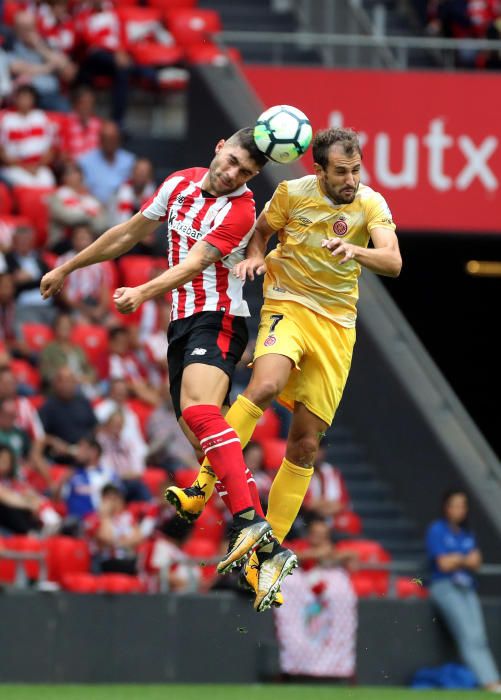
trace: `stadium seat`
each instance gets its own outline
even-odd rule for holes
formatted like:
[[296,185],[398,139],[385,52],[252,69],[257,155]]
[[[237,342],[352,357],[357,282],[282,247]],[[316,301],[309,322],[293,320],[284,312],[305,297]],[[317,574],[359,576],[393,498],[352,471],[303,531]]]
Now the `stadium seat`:
[[13,201],[11,193],[9,189],[5,183],[0,182],[0,216],[9,215],[12,213],[13,207]]
[[355,592],[358,597],[367,597],[375,595],[375,591],[373,581],[371,577],[366,575],[362,572],[354,572],[351,576],[351,583]]
[[388,570],[366,569],[362,568],[364,563],[375,565],[380,564],[388,564],[391,560],[391,556],[378,542],[371,540],[358,539],[356,540],[344,540],[337,543],[336,547],[338,551],[352,551],[357,552],[361,565],[359,570],[351,574],[351,578],[355,581],[361,577],[365,577],[371,579],[373,588],[373,593],[382,596],[388,594],[390,575]]
[[105,593],[114,594],[127,594],[144,592],[145,586],[138,577],[117,573],[109,573],[99,576],[99,590]]
[[280,419],[272,408],[267,408],[257,423],[252,436],[252,441],[262,442],[268,439],[278,438],[280,433],[281,424]]
[[105,329],[97,325],[78,324],[72,329],[71,336],[71,341],[82,348],[85,352],[89,361],[96,369],[101,377],[105,376],[107,370],[108,358],[108,334]]
[[118,265],[121,286],[137,286],[149,281],[155,268],[160,265],[165,268],[165,262],[151,256],[134,255],[130,255],[119,258]]
[[[30,553],[34,553],[39,554],[44,552],[44,542],[34,537],[26,535],[16,535],[9,538],[5,541],[5,549],[17,552]],[[27,579],[35,581],[38,580],[40,573],[40,562],[38,558],[28,559],[17,565],[23,567]]]
[[397,598],[404,599],[413,597],[424,598],[428,598],[428,590],[420,583],[415,579],[404,577],[397,577],[395,584],[395,591]]
[[147,486],[153,497],[161,498],[162,496],[163,487],[167,479],[166,473],[163,469],[152,467],[147,467],[141,475],[141,479],[146,486]]
[[64,575],[61,583],[63,588],[68,591],[81,594],[94,594],[102,591],[100,577],[94,575],[89,573],[69,573]]
[[216,575],[216,564],[207,564],[206,561],[218,555],[219,549],[216,543],[209,539],[195,538],[190,538],[182,547],[183,552],[191,558],[199,561],[200,572],[203,580],[206,585],[210,584]]
[[263,456],[263,463],[266,470],[275,471],[279,468],[282,461],[285,456],[287,440],[279,438],[274,438],[272,439],[268,439],[262,442]]
[[343,511],[334,517],[334,528],[337,532],[357,536],[361,534],[363,529],[362,526],[362,521],[359,515],[351,511]]
[[19,215],[24,216],[29,219],[36,232],[36,246],[43,247],[47,240],[47,236],[49,220],[49,213],[46,200],[48,195],[52,194],[56,190],[53,188],[35,188],[29,187],[17,186],[13,188],[13,192]]
[[41,384],[41,379],[39,371],[26,361],[21,359],[13,359],[10,363],[10,367],[16,378],[18,384],[23,384],[31,388],[35,393],[39,393]]
[[186,49],[198,45],[202,45],[206,42],[210,41],[213,34],[221,31],[222,27],[221,20],[218,12],[210,9],[188,9],[182,8],[168,11],[166,15],[167,26],[179,46]]
[[198,468],[185,468],[183,469],[177,469],[174,474],[176,485],[182,488],[186,488],[192,485],[198,474]]
[[127,403],[128,408],[132,410],[138,418],[140,426],[142,432],[145,439],[147,435],[147,423],[149,418],[155,409],[152,405],[138,399],[129,399]]
[[53,331],[48,325],[37,323],[25,323],[21,325],[21,332],[23,339],[31,351],[40,352],[54,337]]
[[191,538],[194,539],[204,539],[209,540],[216,545],[220,543],[224,536],[226,527],[223,514],[214,505],[211,499],[205,507],[201,515],[194,523]]
[[45,543],[47,558],[48,579],[62,584],[64,578],[70,574],[79,574],[88,572],[90,567],[90,554],[88,545],[85,541],[65,536],[54,536],[47,539]]
[[162,15],[159,9],[148,7],[129,7],[117,7],[117,13],[120,19],[124,44],[136,63],[143,66],[169,66],[180,62],[183,57],[183,51],[173,43],[170,45],[159,42],[157,38],[157,28],[162,27]]
[[240,51],[233,47],[229,47],[224,50],[211,42],[207,42],[199,45],[189,46],[186,50],[186,57],[188,64],[193,65],[201,64],[226,65],[229,63],[241,64],[243,60]]
[[[16,565],[14,561],[4,558],[0,558],[0,583],[6,583],[11,584],[14,582],[16,573]],[[8,548],[8,543],[9,539],[0,538],[0,553],[5,553]]]
[[148,0],[148,5],[151,7],[157,8],[164,12],[169,11],[175,9],[190,9],[196,7],[198,0]]

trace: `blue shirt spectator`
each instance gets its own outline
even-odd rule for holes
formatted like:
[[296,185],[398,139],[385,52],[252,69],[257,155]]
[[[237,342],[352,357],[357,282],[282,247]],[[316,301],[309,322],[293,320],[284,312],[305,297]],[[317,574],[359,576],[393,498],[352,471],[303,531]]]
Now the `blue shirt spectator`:
[[450,579],[461,585],[469,586],[473,586],[474,581],[471,571],[465,568],[460,568],[446,572],[440,569],[437,564],[437,557],[448,554],[461,554],[466,555],[477,548],[476,540],[472,532],[464,527],[454,527],[445,519],[440,519],[431,524],[427,532],[426,542],[427,552],[430,560],[432,581],[443,579]]
[[112,122],[103,122],[100,134],[100,146],[82,156],[79,161],[83,171],[85,183],[92,195],[105,205],[111,205],[114,196],[121,185],[128,180],[131,174],[135,160],[134,155],[130,152],[120,148],[120,133],[116,124]]

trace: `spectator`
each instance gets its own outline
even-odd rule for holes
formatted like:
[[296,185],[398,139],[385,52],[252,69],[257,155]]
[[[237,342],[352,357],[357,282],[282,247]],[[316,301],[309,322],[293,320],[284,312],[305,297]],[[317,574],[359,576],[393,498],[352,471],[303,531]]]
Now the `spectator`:
[[[27,397],[17,395],[17,384],[16,379],[10,367],[1,367],[0,372],[0,400],[11,400],[15,402],[15,413],[14,426],[27,435],[29,442],[28,453],[28,462],[44,477],[49,485],[51,482],[50,471],[47,463],[43,456],[45,445],[45,432],[37,411]],[[21,439],[24,443],[25,439],[22,435]]]
[[325,444],[323,440],[318,451],[315,463],[315,472],[312,478],[303,506],[304,510],[325,519],[329,527],[333,528],[335,516],[347,509],[349,505],[349,495],[341,472],[326,460]]
[[40,294],[40,282],[42,277],[49,269],[42,256],[35,246],[35,234],[32,228],[28,226],[19,226],[15,231],[13,238],[12,250],[6,255],[6,259],[9,271],[12,275],[15,284],[16,294],[16,323],[21,324],[27,322],[43,323],[50,324],[55,316],[55,310],[51,300],[43,300]]
[[488,644],[480,601],[475,590],[474,575],[481,565],[482,557],[474,535],[468,523],[468,497],[464,491],[457,489],[446,492],[442,501],[442,517],[430,525],[427,533],[426,544],[431,570],[430,597],[445,622],[457,645],[463,661],[475,675],[480,686],[487,690],[501,692],[500,676]]
[[98,148],[99,144],[99,135],[101,130],[102,120],[95,113],[95,93],[89,86],[81,85],[74,90],[72,104],[73,111],[68,115],[67,120],[64,143],[64,150],[67,157],[74,161],[90,151]]
[[[111,293],[110,283],[111,279],[110,267],[113,263],[108,261],[104,261],[91,266],[75,270],[73,274],[67,278],[59,297],[60,302],[73,316],[78,322],[93,324],[106,324],[110,313],[109,308]],[[74,227],[72,234],[72,249],[57,259],[57,265],[61,264],[72,258],[78,253],[91,244],[93,240],[92,230],[86,224],[81,224]]]
[[100,507],[98,513],[87,519],[87,532],[91,542],[91,550],[93,550],[93,566],[96,573],[105,573],[114,572],[135,575],[137,571],[137,550],[144,537],[134,515],[126,509],[125,501],[122,491],[112,484],[108,484],[102,490]]
[[9,97],[12,91],[12,82],[10,76],[9,66],[9,62],[8,57],[3,48],[0,48],[0,106],[3,106],[3,103],[6,98]]
[[103,0],[90,0],[78,15],[77,19],[82,43],[85,47],[86,53],[82,60],[78,77],[78,82],[91,84],[96,76],[110,76],[112,80],[112,112],[111,117],[118,125],[122,127],[127,108],[129,81],[129,70],[131,66],[131,60],[122,44],[120,21],[111,3]]
[[250,441],[247,445],[243,452],[246,465],[250,473],[251,478],[254,478],[259,495],[265,513],[272,481],[272,477],[265,470],[263,462],[263,449],[259,443]]
[[94,235],[100,235],[107,227],[108,223],[106,213],[102,205],[87,189],[84,182],[82,169],[77,163],[66,163],[61,176],[61,184],[53,195],[47,199],[50,213],[50,222],[48,246],[52,251],[62,254],[67,252],[70,247],[69,237],[71,233],[71,227],[79,225],[88,225]]
[[0,531],[6,529],[9,533],[25,535],[32,531],[42,530],[41,535],[48,535],[55,534],[59,529],[61,521],[60,517],[55,511],[49,502],[18,479],[16,475],[16,459],[13,450],[6,445],[0,443]]
[[119,378],[124,379],[127,383],[129,394],[153,405],[157,405],[159,401],[159,394],[154,388],[148,385],[146,368],[141,363],[132,350],[131,335],[130,329],[126,327],[117,327],[110,330],[110,338],[109,375],[110,379]]
[[92,437],[84,437],[78,443],[77,455],[78,466],[71,477],[63,487],[62,494],[67,507],[68,516],[82,520],[89,515],[98,511],[100,507],[102,490],[107,484],[113,483],[118,486],[120,485],[114,472],[101,464],[102,449],[98,441]]
[[37,103],[37,92],[31,85],[22,85],[16,89],[14,96],[15,111],[7,111],[2,115],[0,123],[0,159],[2,163],[0,174],[9,185],[20,185],[28,187],[52,187],[55,183],[54,176],[50,168],[54,154],[54,126],[44,112],[36,107]]
[[92,194],[104,205],[108,207],[112,205],[112,199],[116,194],[120,186],[130,177],[135,159],[133,154],[120,147],[120,133],[118,127],[112,121],[102,123],[100,134],[99,147],[84,154],[79,160],[82,167],[86,184]]
[[42,10],[38,14],[38,27],[41,35],[51,50],[71,57],[76,45],[76,36],[75,23],[68,9],[68,0],[50,0],[42,5]]
[[111,215],[110,225],[114,225],[125,222],[138,212],[146,201],[151,198],[156,189],[153,177],[153,167],[151,161],[145,158],[140,158],[135,163],[132,172],[131,179],[120,186],[117,193]]
[[16,334],[15,311],[15,286],[13,276],[5,271],[0,274],[0,342],[9,348],[13,348],[17,341]]
[[0,445],[8,446],[14,456],[14,473],[17,477],[21,466],[28,457],[30,450],[30,440],[27,432],[16,426],[17,415],[17,411],[15,399],[9,398],[0,399]]
[[128,435],[123,433],[124,419],[123,414],[119,410],[112,413],[97,431],[97,437],[102,449],[102,456],[101,461],[102,465],[113,471],[121,481],[123,486],[126,501],[147,501],[151,500],[151,494],[141,478],[146,466],[145,459],[145,454],[140,454]]
[[71,341],[71,332],[75,323],[69,313],[60,313],[55,320],[53,325],[54,333],[54,339],[45,346],[40,355],[40,373],[45,387],[47,388],[52,384],[56,374],[59,369],[66,366],[71,367],[75,374],[76,380],[85,393],[92,388],[96,378],[94,370],[89,363],[85,352]]
[[93,431],[97,422],[91,405],[88,399],[79,392],[77,379],[72,369],[66,365],[56,371],[53,382],[52,393],[40,409],[40,415],[47,437],[47,442],[51,455],[55,461],[62,461],[68,464],[75,464],[79,440]]
[[10,69],[15,79],[21,83],[31,83],[40,96],[40,105],[42,109],[66,112],[70,109],[68,101],[61,93],[61,85],[60,81],[71,82],[76,75],[76,67],[68,57],[62,53],[50,49],[37,30],[35,16],[29,12],[22,11],[16,14],[14,20],[14,41],[12,49],[9,53]]
[[181,548],[188,538],[192,529],[191,525],[173,516],[162,523],[161,531],[162,536],[155,539],[152,550],[151,563],[153,569],[167,572],[164,577],[169,592],[185,593],[197,591],[202,583],[199,562],[189,563],[190,558]]
[[191,444],[184,434],[179,425],[173,409],[172,403],[167,385],[163,384],[160,391],[162,402],[149,417],[147,424],[147,432],[149,448],[148,463],[156,465],[170,472],[174,472],[178,469],[187,468],[194,468],[197,464],[197,458]]
[[123,379],[117,378],[111,380],[109,387],[109,395],[98,402],[94,407],[95,414],[100,424],[105,423],[114,412],[121,411],[124,421],[121,437],[125,439],[128,437],[135,454],[137,454],[139,459],[143,459],[148,452],[148,448],[143,436],[139,420],[136,414],[127,404],[129,396],[127,384]]

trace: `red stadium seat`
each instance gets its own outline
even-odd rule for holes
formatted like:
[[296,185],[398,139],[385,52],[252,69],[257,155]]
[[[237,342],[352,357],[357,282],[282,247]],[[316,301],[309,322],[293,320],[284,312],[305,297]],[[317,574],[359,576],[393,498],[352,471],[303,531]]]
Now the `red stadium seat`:
[[64,575],[61,583],[63,588],[68,591],[81,594],[94,594],[102,591],[102,585],[99,577],[89,573],[69,573]]
[[163,487],[167,480],[168,479],[164,470],[159,468],[149,467],[144,470],[140,478],[150,491],[153,497],[162,497]]
[[195,538],[190,538],[182,547],[183,552],[191,558],[199,561],[200,571],[205,584],[208,585],[214,578],[216,574],[216,564],[206,564],[206,560],[213,558],[218,554],[219,549],[216,543],[209,539]]
[[[44,552],[44,542],[34,537],[21,535],[16,535],[5,540],[5,549],[17,552],[31,553],[35,553],[39,554]],[[26,577],[30,580],[38,580],[40,573],[40,563],[38,558],[25,560],[21,565],[24,569]]]
[[[10,584],[14,582],[16,573],[16,565],[14,561],[0,557],[0,582]],[[9,539],[0,538],[0,553],[5,553],[8,548],[8,543]]]
[[96,369],[101,377],[106,375],[108,360],[108,334],[106,330],[100,326],[94,325],[78,324],[72,329],[71,336],[71,341],[82,348],[86,354],[89,361]]
[[217,11],[209,9],[182,9],[168,11],[166,17],[168,28],[178,45],[184,48],[192,47],[196,45],[202,45],[206,42],[210,41],[213,34],[221,31],[222,27],[220,16]]
[[153,66],[169,66],[182,61],[183,53],[181,49],[174,45],[168,45],[161,43],[157,40],[156,28],[162,24],[162,15],[159,9],[139,7],[117,7],[117,13],[121,21],[124,44],[136,63],[140,65]]
[[252,437],[252,441],[262,442],[271,438],[278,438],[280,433],[281,424],[278,416],[272,408],[267,408],[259,420],[254,430]]
[[17,186],[13,188],[14,196],[19,214],[29,219],[36,232],[36,243],[38,247],[43,247],[47,240],[47,236],[49,220],[49,213],[46,198],[56,190],[53,188],[36,188]]
[[362,572],[356,572],[351,575],[351,582],[354,590],[358,597],[368,597],[374,595],[375,591],[373,581],[371,577]]
[[352,535],[353,536],[357,536],[361,534],[363,529],[362,526],[362,521],[359,515],[351,511],[343,511],[334,517],[334,529],[338,532]]
[[26,361],[21,359],[15,359],[10,361],[10,367],[15,376],[18,383],[28,385],[35,393],[39,392],[41,384],[41,378],[37,369],[36,369]]
[[383,570],[363,569],[363,563],[374,564],[388,564],[391,560],[391,556],[377,541],[360,539],[358,540],[344,540],[336,544],[337,551],[353,551],[357,553],[361,564],[359,571],[352,573],[351,578],[355,581],[362,576],[372,579],[373,593],[383,596],[388,593],[390,575],[389,571]]
[[65,536],[55,536],[47,539],[45,543],[47,555],[47,560],[48,576],[49,580],[62,583],[65,577],[70,574],[80,574],[88,572],[90,567],[90,555],[88,545],[85,541]]
[[132,410],[136,415],[139,421],[140,426],[144,437],[148,436],[147,435],[147,423],[151,415],[155,409],[152,405],[144,402],[139,399],[129,399],[127,403],[128,408]]
[[40,352],[54,337],[54,332],[50,327],[44,324],[34,323],[25,323],[21,325],[21,332],[23,339],[31,351]]
[[114,594],[127,594],[144,592],[145,587],[138,577],[115,573],[110,573],[108,574],[102,574],[99,578],[99,589],[105,593]]
[[186,488],[192,485],[198,474],[198,469],[196,468],[192,469],[187,468],[176,470],[174,476],[176,485],[182,488]]
[[13,201],[12,196],[9,189],[6,184],[0,181],[0,216],[9,215],[12,213],[13,207]]
[[197,0],[149,0],[148,6],[157,8],[164,12],[166,12],[175,9],[190,9],[196,7],[197,3]]
[[424,598],[428,598],[428,590],[420,583],[416,579],[412,579],[407,577],[398,577],[395,582],[395,591],[397,598],[403,599],[413,597]]
[[191,65],[203,64],[222,65],[226,65],[229,63],[241,64],[243,60],[240,51],[233,47],[229,47],[225,50],[210,42],[202,44],[188,47],[186,51],[186,56],[187,62]]
[[210,540],[216,546],[221,542],[224,536],[226,527],[223,514],[214,505],[211,499],[205,507],[201,515],[195,522],[193,526],[192,539],[203,539]]
[[276,471],[280,466],[285,456],[287,442],[285,439],[277,438],[269,439],[262,442],[263,456],[263,462],[265,469],[272,471]]
[[140,285],[150,280],[155,269],[159,266],[165,267],[165,263],[159,259],[151,256],[130,255],[119,258],[118,266],[121,283],[124,286],[135,286]]

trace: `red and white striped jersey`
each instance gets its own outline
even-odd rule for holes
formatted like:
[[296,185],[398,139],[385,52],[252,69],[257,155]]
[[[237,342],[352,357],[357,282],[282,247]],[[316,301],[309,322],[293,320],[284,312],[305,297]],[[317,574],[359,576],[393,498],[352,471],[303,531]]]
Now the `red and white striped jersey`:
[[184,261],[189,250],[201,239],[216,247],[222,255],[222,259],[208,267],[193,280],[173,291],[171,316],[172,320],[185,318],[202,311],[223,311],[234,316],[249,316],[248,307],[242,296],[243,283],[230,273],[235,264],[243,259],[255,220],[255,204],[252,192],[244,185],[227,195],[216,197],[202,191],[201,186],[208,169],[199,167],[175,172],[165,180],[152,197],[140,210],[147,219],[167,222],[168,268],[172,267]]
[[4,148],[7,158],[24,163],[35,163],[53,146],[55,129],[53,124],[42,110],[35,109],[24,115],[16,111],[3,113],[0,123],[0,145]]
[[90,117],[87,123],[83,124],[77,113],[70,113],[67,117],[63,138],[64,150],[75,160],[86,153],[98,147],[99,143],[99,136],[102,126],[102,120],[95,116]]
[[154,193],[156,188],[153,183],[148,183],[141,193],[137,194],[134,189],[132,183],[128,181],[122,184],[118,189],[112,209],[111,216],[112,225],[125,222],[139,210],[151,198]]

